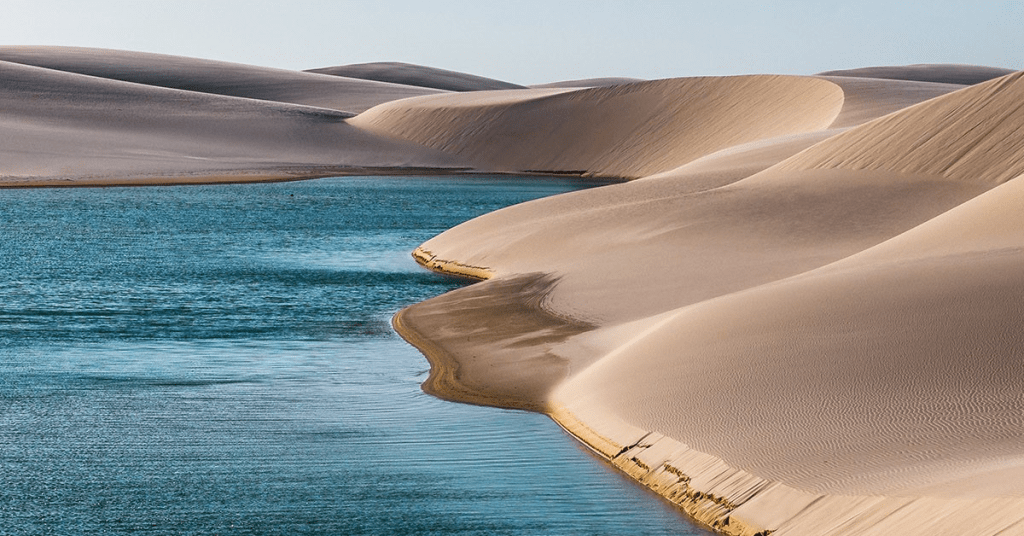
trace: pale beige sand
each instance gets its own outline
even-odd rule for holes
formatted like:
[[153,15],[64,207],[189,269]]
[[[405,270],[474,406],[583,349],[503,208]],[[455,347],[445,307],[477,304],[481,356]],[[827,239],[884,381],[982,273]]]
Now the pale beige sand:
[[314,106],[354,113],[358,113],[383,102],[414,96],[439,93],[432,89],[364,80],[336,77],[320,74],[262,67],[218,61],[158,54],[115,50],[71,47],[17,46],[0,46],[0,61],[17,63],[147,85],[222,95]]
[[[10,186],[202,182],[280,179],[364,172],[416,171],[422,168],[465,168],[453,157],[422,147],[387,139],[360,130],[344,122],[348,114],[331,109],[146,85],[0,61],[0,184]],[[197,78],[204,78],[204,62],[199,62]],[[159,71],[159,62],[149,66]]]
[[628,84],[643,81],[643,79],[623,77],[601,77],[599,78],[594,78],[570,80],[531,85],[532,88],[580,88],[603,87]]
[[741,143],[824,128],[834,120],[843,102],[843,92],[837,85],[820,79],[776,76],[745,76],[741,77],[672,79],[587,89],[554,89],[428,96],[383,104],[353,118],[352,124],[371,131],[414,142],[455,155],[481,168],[507,172],[548,172],[634,178],[670,170],[709,153]]
[[524,86],[493,79],[447,70],[398,62],[376,62],[311,69],[305,72],[317,73],[343,77],[378,81],[411,86],[439,89],[449,91],[470,91],[520,89],[525,89]]
[[[1024,534],[1024,338],[1021,334],[1024,237],[1020,207],[1024,199],[1024,76],[1016,74],[964,89],[929,83],[849,79],[843,108],[815,132],[784,133],[712,153],[646,179],[527,203],[481,217],[426,242],[421,249],[439,271],[466,265],[493,277],[489,285],[530,275],[551,283],[515,300],[537,310],[533,332],[467,343],[501,312],[450,313],[430,328],[463,345],[436,349],[435,360],[475,359],[453,379],[475,387],[478,402],[541,408],[616,465],[724,533],[823,534]],[[933,94],[941,96],[851,129],[845,126],[890,111],[885,89],[908,106]],[[510,358],[545,364],[539,379],[534,368],[489,370]],[[434,310],[465,307],[457,293],[423,305]],[[523,393],[548,392],[527,402],[491,385],[516,385]],[[480,286],[472,299],[503,296],[498,286]]]
[[818,73],[822,76],[834,76],[904,80],[971,85],[983,82],[1010,74],[1015,71],[1002,68],[970,65],[948,64],[920,64],[903,66],[882,66],[830,71]]

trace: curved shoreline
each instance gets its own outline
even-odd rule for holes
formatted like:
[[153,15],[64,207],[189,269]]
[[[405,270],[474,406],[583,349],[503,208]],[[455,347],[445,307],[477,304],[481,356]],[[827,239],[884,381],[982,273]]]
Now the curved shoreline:
[[[913,495],[889,496],[843,495],[804,491],[780,482],[762,478],[656,431],[643,429],[623,421],[611,412],[583,406],[569,407],[541,398],[497,396],[466,383],[461,360],[470,357],[449,346],[439,334],[407,322],[408,315],[431,301],[481,285],[494,285],[523,276],[491,276],[488,280],[406,308],[393,317],[394,330],[424,354],[431,366],[430,377],[422,384],[425,392],[449,401],[541,412],[601,459],[679,508],[697,524],[726,536],[808,535],[915,534],[998,534],[1003,536],[1024,534],[1024,499],[1016,497],[939,495]],[[435,310],[436,317],[443,317],[445,332],[454,324],[456,332],[478,321],[477,315],[459,311]],[[444,261],[422,251],[414,257],[421,264],[444,275],[456,275],[462,270],[458,262]],[[535,294],[518,302],[529,309],[540,325],[553,325],[562,320],[545,312]],[[470,297],[476,301],[487,301],[479,292]],[[486,353],[486,348],[475,346],[472,354]],[[473,267],[481,271],[469,273],[492,273],[485,268]],[[428,259],[440,271],[420,261]],[[544,280],[544,276],[533,274],[534,280]],[[463,279],[481,281],[470,275]]]
[[[736,513],[737,508],[762,490],[778,485],[730,467],[723,462],[655,432],[636,431],[634,441],[624,441],[588,424],[567,407],[548,403],[492,395],[467,385],[460,378],[460,362],[457,353],[418,329],[408,321],[408,314],[421,304],[416,304],[396,313],[391,321],[395,331],[423,354],[430,364],[430,374],[421,387],[426,393],[449,401],[537,412],[548,416],[561,428],[600,458],[645,487],[677,506],[699,525],[729,536],[766,536],[774,531]],[[439,259],[427,250],[418,247],[412,255],[418,264],[434,272],[475,282],[491,280],[496,276],[490,269]],[[677,455],[670,461],[652,462],[650,454],[666,450]],[[540,308],[532,305],[537,317],[543,321],[546,316]]]

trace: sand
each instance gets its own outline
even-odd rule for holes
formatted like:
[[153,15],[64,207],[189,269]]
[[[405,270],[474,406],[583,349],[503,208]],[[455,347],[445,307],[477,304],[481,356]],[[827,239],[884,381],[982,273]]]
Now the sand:
[[[3,140],[0,158],[0,185],[59,185],[156,184],[223,181],[278,180],[352,173],[451,170],[467,167],[457,159],[420,146],[385,139],[345,123],[354,114],[342,110],[354,102],[365,107],[381,100],[376,82],[355,81],[351,84],[336,77],[309,74],[281,75],[276,71],[197,60],[118,52],[108,55],[98,50],[0,47],[0,56],[50,65],[60,64],[61,70],[0,60],[0,136]],[[412,88],[391,96],[398,98],[424,94],[420,89]]]
[[331,69],[332,75],[283,71],[200,60],[87,49],[0,47],[0,186],[132,184],[291,179],[345,173],[536,173],[618,178],[624,182],[512,206],[462,224],[420,245],[413,257],[429,269],[481,282],[410,307],[395,316],[395,326],[432,364],[424,390],[449,400],[542,411],[612,464],[723,534],[931,534],[1024,535],[1024,337],[1021,333],[1024,241],[1024,73],[968,66],[931,65],[832,72],[813,77],[759,75],[642,81],[613,79],[525,88],[493,87],[497,81],[400,63]]
[[458,92],[473,91],[517,89],[525,89],[525,87],[507,82],[453,71],[398,62],[377,62],[311,69],[306,72],[325,74],[342,77],[378,81],[409,86],[431,88]]
[[[765,133],[764,138],[712,152],[680,166],[632,182],[527,203],[478,218],[422,244],[436,270],[466,265],[490,274],[489,284],[533,274],[556,282],[526,299],[547,322],[533,331],[552,335],[534,342],[520,338],[516,357],[546,364],[545,382],[526,372],[518,376],[520,390],[546,389],[546,396],[526,403],[500,389],[483,391],[514,407],[539,407],[625,472],[681,505],[701,521],[725,533],[822,534],[1024,534],[1024,410],[1020,291],[1023,237],[1018,215],[1024,118],[1020,73],[970,87],[914,81],[827,78],[844,89],[844,102],[817,131]],[[510,370],[491,376],[479,355],[504,362],[510,337],[494,341],[481,337],[471,347],[453,350],[456,363],[474,355],[474,368],[460,370],[459,381],[476,387],[509,382]],[[471,315],[450,314],[445,324],[428,328],[465,341],[499,316],[477,310]],[[455,293],[408,309],[447,307],[453,311],[461,303]],[[564,323],[590,327],[557,340]]]

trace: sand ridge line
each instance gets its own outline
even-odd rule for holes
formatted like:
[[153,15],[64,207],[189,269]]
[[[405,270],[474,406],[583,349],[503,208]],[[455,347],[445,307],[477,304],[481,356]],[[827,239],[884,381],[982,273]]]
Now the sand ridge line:
[[711,152],[745,142],[823,129],[834,121],[842,106],[843,92],[838,85],[823,79],[810,77],[757,75],[751,76],[687,78],[635,82],[629,84],[573,90],[545,89],[428,96],[386,103],[366,111],[348,122],[374,132],[410,141],[468,160],[480,168],[501,171],[544,170],[579,173],[595,177],[637,178],[676,168]]

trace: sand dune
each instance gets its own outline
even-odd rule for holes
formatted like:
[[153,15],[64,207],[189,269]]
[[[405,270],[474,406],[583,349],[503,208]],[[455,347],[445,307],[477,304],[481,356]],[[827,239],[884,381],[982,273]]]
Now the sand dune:
[[597,78],[570,80],[541,84],[536,84],[529,86],[533,88],[580,88],[603,87],[628,84],[644,81],[642,79],[623,77],[603,77]]
[[316,73],[350,78],[379,81],[409,86],[422,87],[451,91],[471,91],[517,89],[525,89],[524,86],[464,73],[398,62],[377,62],[311,69],[305,72]]
[[508,93],[482,97],[473,94],[434,96],[389,103],[373,108],[353,119],[352,125],[425,145],[471,161],[478,168],[509,172],[548,172],[634,178],[672,169],[716,150],[760,139],[820,129],[832,122],[842,103],[842,91],[830,82],[804,77],[752,76],[744,77],[674,79],[571,91],[552,89]]
[[903,80],[968,85],[973,85],[1010,74],[1015,71],[1009,69],[969,65],[947,64],[919,64],[904,66],[882,66],[830,71],[818,73],[822,76],[832,76]]
[[0,60],[110,79],[182,90],[322,107],[353,113],[358,113],[383,102],[408,97],[438,93],[432,89],[365,80],[350,79],[319,74],[252,66],[226,62],[149,53],[73,47],[0,46]]
[[5,185],[215,181],[300,177],[342,173],[363,168],[452,167],[453,159],[425,148],[383,139],[344,123],[346,115],[334,110],[143,85],[0,61],[0,132],[3,140],[0,174]]
[[[536,201],[483,216],[422,244],[438,269],[462,263],[486,269],[496,283],[534,273],[555,283],[527,297],[550,337],[516,344],[515,359],[541,362],[561,380],[518,374],[521,392],[548,393],[527,403],[539,406],[623,470],[678,503],[705,522],[727,533],[831,534],[1024,534],[1024,412],[1020,291],[1024,244],[1021,223],[1020,73],[965,89],[922,82],[855,81],[845,87],[847,121],[887,112],[886,88],[910,107],[850,129],[825,125],[819,131],[771,138],[714,152],[676,169],[629,183]],[[511,351],[507,339],[470,344],[436,360],[476,355],[474,367],[461,370],[462,380],[478,387],[476,402],[524,404],[507,390],[489,390],[488,355],[500,360]],[[436,328],[462,341],[492,316],[478,309],[472,316],[450,315]],[[462,302],[455,292],[426,306],[455,308]],[[592,326],[577,334],[557,331],[565,321]],[[507,385],[516,369],[504,369],[499,382]],[[480,286],[474,298],[487,297],[490,287]],[[402,314],[415,319],[419,305]]]
[[1024,172],[1024,70],[944,97],[931,100],[900,113],[881,118],[874,123],[842,134],[817,145],[780,165],[782,170],[814,169],[832,169],[877,170],[902,174],[937,175],[953,180],[993,184],[1004,182]]

